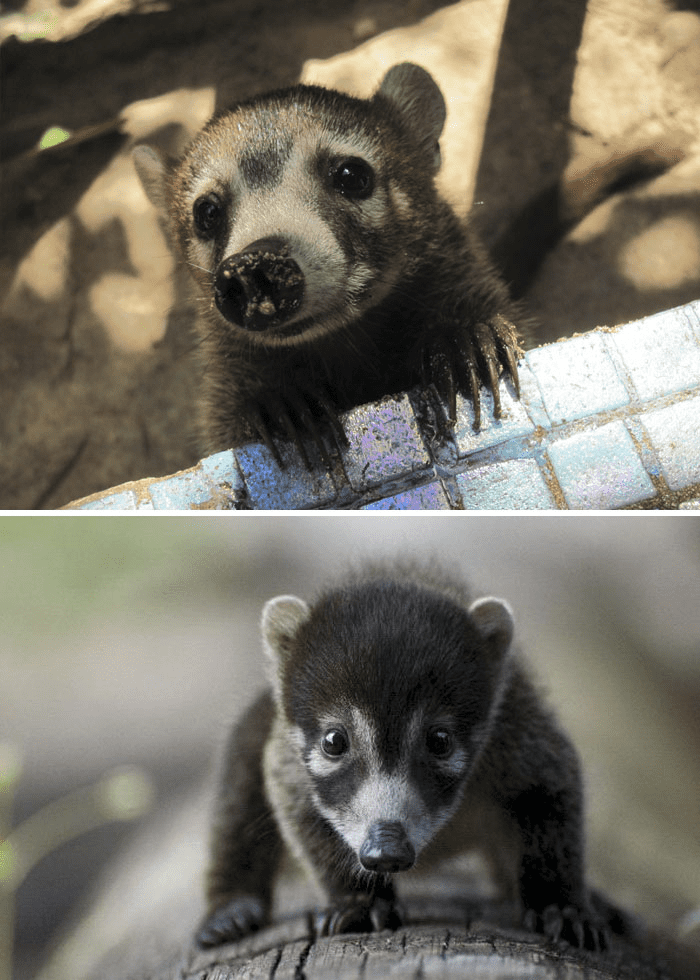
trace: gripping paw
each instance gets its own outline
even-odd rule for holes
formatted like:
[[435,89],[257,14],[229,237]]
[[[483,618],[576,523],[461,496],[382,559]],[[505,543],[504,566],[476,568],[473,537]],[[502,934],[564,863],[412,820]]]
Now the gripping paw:
[[375,897],[373,901],[363,896],[359,898],[351,898],[332,908],[326,910],[318,916],[316,930],[318,937],[329,936],[353,932],[378,932],[386,929],[395,930],[402,925],[403,919],[394,902],[380,897]]
[[196,935],[196,942],[200,947],[207,948],[238,940],[250,933],[258,930],[266,921],[266,910],[261,900],[255,896],[249,895],[238,896],[216,910],[204,920]]
[[326,469],[332,468],[323,437],[324,430],[329,436],[332,443],[336,448],[347,445],[347,438],[331,398],[324,389],[291,388],[283,392],[268,392],[249,402],[244,406],[244,415],[253,432],[263,441],[274,457],[280,468],[284,469],[284,464],[273,438],[273,433],[294,443],[308,471],[311,467],[303,440],[310,439],[315,445]]
[[609,940],[609,931],[604,920],[588,910],[583,910],[575,906],[566,906],[562,908],[553,904],[538,912],[532,909],[527,910],[524,916],[524,925],[530,930],[544,934],[551,942],[563,941],[572,946],[595,951],[602,951],[608,948]]
[[518,398],[520,394],[517,361],[521,354],[515,326],[502,315],[497,314],[486,323],[477,323],[469,329],[462,330],[453,337],[438,340],[428,347],[424,356],[422,376],[424,386],[433,383],[441,399],[446,403],[449,424],[454,425],[456,418],[456,396],[458,391],[471,398],[474,408],[474,428],[479,430],[481,423],[481,406],[480,391],[482,384],[491,392],[494,402],[494,418],[501,418],[501,406],[499,388],[499,377],[502,370],[511,376]]

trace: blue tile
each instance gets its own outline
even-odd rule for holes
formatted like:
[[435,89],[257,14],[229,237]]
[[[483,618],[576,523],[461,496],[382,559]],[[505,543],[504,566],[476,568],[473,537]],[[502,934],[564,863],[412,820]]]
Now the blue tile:
[[196,469],[183,472],[161,480],[157,480],[149,485],[149,495],[155,509],[187,510],[207,502],[211,498],[212,488],[199,471]]
[[523,403],[515,399],[511,393],[512,386],[501,380],[499,387],[502,409],[502,419],[496,420],[493,416],[493,395],[482,389],[481,398],[481,428],[477,433],[473,428],[474,414],[471,400],[458,395],[457,404],[457,421],[454,431],[454,437],[460,458],[475,451],[499,445],[513,438],[526,436],[534,432],[534,426],[528,417]]
[[570,509],[610,509],[629,505],[653,497],[656,491],[642,464],[634,444],[624,424],[620,420],[593,430],[577,434],[552,444],[549,449],[549,458]]
[[442,487],[437,481],[425,486],[412,489],[367,505],[360,509],[367,510],[450,510],[449,503]]
[[456,482],[463,501],[464,508],[468,510],[506,510],[555,509],[556,505],[535,459],[516,459],[484,466],[471,468],[456,477]]
[[428,465],[430,460],[422,441],[415,416],[408,397],[404,395],[398,398],[385,398],[378,402],[355,409],[344,416],[344,424],[350,447],[343,450],[343,458],[348,478],[353,489],[359,492],[388,480],[414,471]]
[[526,355],[526,359],[536,377],[549,418],[554,425],[586,417],[600,412],[613,410],[629,403],[630,396],[606,347],[602,333],[592,333],[529,351]]
[[642,414],[639,418],[647,432],[660,461],[664,478],[671,489],[678,490],[700,482],[700,398],[686,400],[659,410]]
[[682,309],[671,310],[628,324],[609,335],[609,342],[614,345],[620,354],[641,400],[645,402],[664,395],[700,385],[700,346],[687,316]]
[[527,415],[535,427],[541,427],[547,429],[551,427],[551,421],[546,411],[541,389],[538,381],[526,359],[522,359],[519,365],[519,377],[521,396],[521,404],[525,407]]
[[106,493],[95,499],[87,503],[82,504],[76,509],[89,510],[136,510],[138,496],[133,490],[112,493]]
[[276,444],[286,468],[282,470],[276,462],[271,452],[262,444],[249,444],[238,448],[234,451],[244,479],[252,509],[270,509],[287,510],[315,508],[333,501],[337,494],[332,478],[319,466],[310,472],[306,470],[296,450],[291,444],[280,442]]
[[232,450],[226,450],[205,458],[200,463],[201,468],[214,484],[226,484],[233,489],[243,489],[242,479]]

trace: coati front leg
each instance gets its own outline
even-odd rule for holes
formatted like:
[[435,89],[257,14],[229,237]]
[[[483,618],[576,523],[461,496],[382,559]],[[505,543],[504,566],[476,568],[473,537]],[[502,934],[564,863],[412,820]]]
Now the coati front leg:
[[[501,418],[499,379],[502,372],[510,376],[518,398],[520,393],[517,362],[524,355],[519,342],[519,331],[513,320],[522,321],[521,312],[511,300],[508,289],[480,242],[467,226],[456,226],[454,215],[444,218],[451,230],[448,238],[451,254],[447,269],[439,262],[433,265],[432,288],[441,283],[443,295],[436,294],[430,300],[429,331],[423,341],[422,377],[424,385],[432,383],[446,407],[448,423],[452,426],[456,420],[456,396],[458,392],[472,400],[474,411],[474,428],[478,430],[481,424],[481,386],[490,391],[494,402],[494,418]],[[430,297],[431,282],[427,282],[423,291]]]
[[608,942],[608,927],[603,917],[593,909],[584,879],[583,838],[580,794],[565,791],[553,792],[539,786],[522,794],[512,803],[510,809],[519,826],[523,847],[519,878],[519,889],[524,911],[524,923],[530,929],[541,933],[554,942],[563,939],[572,945],[594,950],[606,949]]
[[207,914],[196,935],[196,942],[204,948],[236,940],[266,924],[269,918],[273,880],[281,854],[282,842],[274,816],[264,792],[262,769],[262,755],[272,724],[274,712],[270,695],[266,692],[257,699],[235,727],[225,749],[211,845],[211,859],[207,882]]
[[482,385],[491,392],[494,402],[494,418],[501,419],[501,405],[499,387],[499,378],[502,367],[511,377],[518,398],[520,393],[517,361],[522,354],[515,325],[502,314],[495,314],[492,318],[466,326],[459,326],[445,336],[440,336],[425,348],[422,372],[424,387],[432,383],[447,409],[447,418],[452,427],[456,421],[456,398],[458,391],[471,399],[474,411],[474,427],[477,431],[481,425],[481,403],[480,390]]
[[551,715],[539,704],[533,687],[517,674],[503,705],[503,730],[490,750],[492,760],[500,760],[502,765],[493,770],[499,790],[496,794],[518,831],[520,851],[517,885],[521,901],[525,926],[555,942],[562,939],[573,945],[595,950],[604,949],[608,945],[609,921],[604,916],[602,906],[593,903],[585,878],[584,859],[583,791],[579,760],[575,749]]

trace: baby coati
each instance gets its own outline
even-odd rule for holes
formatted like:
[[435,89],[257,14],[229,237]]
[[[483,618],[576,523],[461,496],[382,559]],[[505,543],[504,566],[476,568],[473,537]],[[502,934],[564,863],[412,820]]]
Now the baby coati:
[[[513,616],[507,603],[493,596],[470,600],[463,586],[437,570],[398,565],[364,569],[310,604],[289,595],[269,600],[262,615],[262,638],[271,668],[271,690],[261,695],[235,727],[225,753],[212,841],[212,859],[208,877],[208,912],[196,938],[203,947],[237,939],[269,922],[274,877],[285,846],[327,895],[328,907],[319,919],[319,934],[395,929],[402,921],[393,886],[393,877],[480,844],[475,832],[483,832],[488,848],[501,847],[510,861],[491,855],[497,865],[513,868],[513,893],[519,897],[525,926],[555,940],[594,949],[605,947],[609,931],[623,931],[616,911],[585,886],[582,790],[577,752],[541,700],[513,647]],[[494,844],[493,827],[502,827],[501,844]]]
[[504,369],[518,394],[516,306],[473,233],[436,190],[434,179],[440,165],[439,139],[446,115],[444,98],[429,73],[408,62],[390,68],[373,98],[360,99],[316,86],[299,85],[243,101],[207,124],[179,161],[165,161],[146,145],[134,149],[135,165],[150,200],[166,216],[179,252],[193,275],[202,300],[198,330],[205,362],[204,425],[207,451],[215,451],[261,437],[280,463],[273,436],[294,440],[308,465],[303,440],[311,440],[328,466],[324,434],[337,444],[346,441],[337,413],[420,384],[437,389],[447,414],[437,411],[438,427],[455,423],[457,391],[473,399],[476,429],[481,421],[480,387],[483,383],[493,394],[495,418],[501,414],[498,378]]

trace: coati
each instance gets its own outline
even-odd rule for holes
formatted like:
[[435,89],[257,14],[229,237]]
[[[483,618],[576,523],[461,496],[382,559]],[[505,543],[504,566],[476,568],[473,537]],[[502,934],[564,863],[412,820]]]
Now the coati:
[[260,696],[234,729],[226,749],[217,800],[208,883],[208,912],[196,938],[202,947],[237,939],[268,923],[275,874],[283,849],[288,848],[326,893],[329,905],[319,918],[321,935],[397,928],[402,923],[392,878],[479,844],[471,834],[503,825],[505,852],[513,854],[514,883],[525,925],[551,939],[593,949],[604,948],[610,931],[622,931],[618,912],[587,888],[584,872],[582,785],[577,753],[540,697],[513,647],[514,617],[506,601],[491,597],[470,599],[464,586],[438,569],[397,564],[364,568],[311,603],[286,594],[268,601],[262,614],[262,640],[270,665],[271,689]]
[[518,393],[518,309],[473,232],[437,193],[434,179],[440,165],[439,141],[446,114],[444,98],[428,71],[405,62],[390,68],[372,99],[361,99],[317,86],[299,85],[252,98],[211,119],[178,161],[166,161],[144,144],[133,151],[136,168],[150,200],[167,218],[178,250],[193,276],[202,301],[198,330],[205,361],[204,429],[207,452],[223,449],[254,438],[261,438],[281,464],[274,437],[294,440],[308,466],[304,440],[313,442],[328,466],[324,434],[338,445],[346,441],[337,413],[420,384],[435,386],[447,413],[437,412],[439,428],[455,423],[457,391],[473,399],[475,428],[481,424],[481,384],[493,394],[495,418],[501,415],[498,376],[505,370]]

